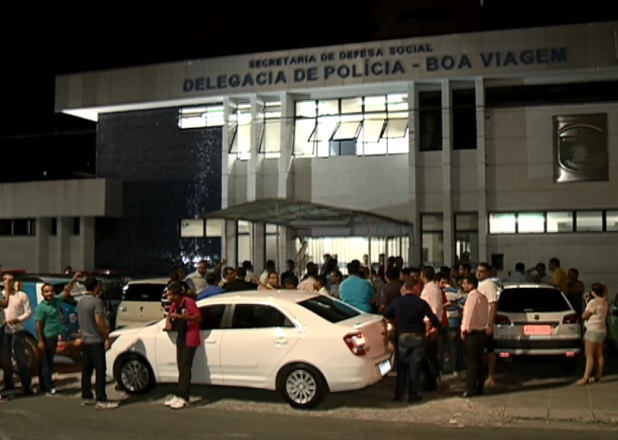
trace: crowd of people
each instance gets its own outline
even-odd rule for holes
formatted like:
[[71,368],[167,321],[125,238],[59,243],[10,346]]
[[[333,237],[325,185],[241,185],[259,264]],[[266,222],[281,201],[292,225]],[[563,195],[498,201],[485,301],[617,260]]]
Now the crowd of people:
[[607,288],[599,283],[594,283],[588,294],[576,268],[563,271],[559,258],[551,258],[547,266],[541,262],[527,269],[523,263],[517,263],[514,270],[501,279],[495,266],[485,263],[478,264],[473,272],[472,265],[465,263],[451,267],[442,267],[438,271],[429,265],[416,268],[404,267],[403,258],[380,255],[380,263],[371,265],[366,254],[362,260],[352,260],[346,267],[348,273],[344,276],[335,257],[325,254],[321,265],[311,262],[307,263],[302,277],[298,278],[294,260],[288,260],[283,274],[276,271],[275,261],[268,261],[260,275],[255,273],[251,262],[247,261],[237,268],[218,266],[209,271],[205,262],[200,262],[198,270],[184,279],[196,288],[187,287],[186,292],[197,300],[221,293],[257,289],[295,289],[315,292],[337,298],[365,312],[383,314],[395,323],[396,330],[394,344],[396,348],[397,384],[394,400],[402,400],[407,389],[409,402],[421,400],[421,391],[436,390],[447,367],[454,379],[466,374],[465,397],[483,394],[484,388],[494,386],[497,360],[494,350],[493,335],[500,285],[506,282],[532,282],[553,285],[560,289],[585,322],[585,339],[586,368],[583,378],[576,383],[581,385],[601,379],[604,364],[603,345],[607,307]]
[[[516,264],[515,271],[502,280],[498,277],[496,268],[486,263],[479,263],[474,274],[469,263],[435,271],[433,266],[404,267],[402,257],[380,257],[380,264],[370,265],[367,257],[349,262],[344,276],[335,257],[325,254],[323,264],[307,263],[302,278],[297,274],[294,260],[287,260],[285,272],[278,272],[274,261],[268,260],[262,273],[257,274],[249,260],[236,268],[225,266],[226,260],[210,269],[204,260],[199,262],[195,271],[186,275],[182,266],[173,266],[165,293],[167,314],[165,330],[177,332],[178,392],[164,403],[174,410],[189,407],[192,362],[199,343],[199,325],[201,317],[195,301],[228,292],[255,290],[295,289],[332,296],[364,312],[382,314],[396,325],[393,339],[397,377],[394,400],[414,402],[422,400],[422,391],[436,390],[448,365],[454,379],[466,374],[465,398],[483,394],[484,388],[494,386],[497,358],[493,350],[493,335],[500,283],[528,281],[551,284],[562,290],[586,323],[585,342],[586,368],[578,385],[601,380],[604,366],[603,344],[608,303],[607,286],[594,282],[588,295],[576,269],[561,270],[559,258],[550,259],[548,273],[543,262],[527,270],[522,262]],[[82,405],[106,409],[117,408],[118,402],[108,401],[105,389],[105,350],[110,347],[109,328],[101,298],[102,286],[95,276],[89,275],[82,281],[88,293],[78,302],[78,314],[82,336],[82,374],[81,387]],[[5,391],[14,388],[10,354],[15,355],[24,394],[33,394],[25,345],[24,322],[33,315],[27,295],[15,287],[14,274],[3,273],[5,298],[0,298],[0,357],[3,362]],[[56,296],[53,286],[44,283],[40,291],[44,300],[35,310],[38,345],[43,360],[40,373],[40,389],[48,395],[57,393],[52,379],[53,361],[63,320],[60,302],[83,276],[77,271],[60,296]],[[95,388],[93,393],[91,380],[95,372]]]

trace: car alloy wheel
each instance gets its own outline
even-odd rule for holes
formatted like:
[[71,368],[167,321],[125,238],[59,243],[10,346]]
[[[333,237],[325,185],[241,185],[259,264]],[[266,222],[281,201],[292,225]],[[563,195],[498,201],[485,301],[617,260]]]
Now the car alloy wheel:
[[123,362],[119,372],[119,379],[118,381],[122,388],[131,393],[141,393],[147,391],[153,384],[153,376],[151,368],[144,359],[136,356],[127,359]]
[[291,366],[282,371],[282,380],[280,388],[285,399],[289,402],[291,406],[298,408],[309,408],[318,404],[325,395],[327,391],[327,386],[325,381],[320,372],[311,366],[299,364]]

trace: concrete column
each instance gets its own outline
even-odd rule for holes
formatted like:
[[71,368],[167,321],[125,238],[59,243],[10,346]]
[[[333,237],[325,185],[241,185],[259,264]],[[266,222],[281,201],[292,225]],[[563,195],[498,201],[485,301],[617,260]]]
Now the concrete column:
[[74,221],[74,217],[57,217],[57,245],[55,253],[55,262],[54,266],[60,273],[66,266],[70,265],[74,267],[78,267],[72,262],[71,245],[71,239],[73,235]]
[[80,217],[80,232],[79,241],[80,245],[79,247],[82,251],[81,265],[79,267],[86,270],[95,270],[95,217]]
[[[222,191],[221,195],[222,203],[222,210],[230,206],[230,200],[231,196],[229,192],[230,188],[234,185],[229,181],[232,179],[231,170],[233,165],[233,161],[230,161],[229,155],[230,141],[231,143],[230,132],[231,127],[229,122],[231,110],[229,97],[225,97],[223,101],[224,119],[224,125],[222,129],[222,161],[221,165],[222,175]],[[221,243],[224,248],[225,244]]]
[[409,199],[408,212],[406,217],[413,225],[409,240],[410,244],[407,252],[408,258],[408,262],[413,266],[418,266],[421,262],[421,235],[420,230],[419,195],[418,191],[420,179],[417,167],[420,143],[419,129],[420,125],[419,119],[418,96],[418,89],[416,83],[410,81],[407,86],[409,109],[408,119],[409,133],[409,146],[408,163],[409,167],[408,180],[408,189]]
[[250,155],[247,168],[247,202],[258,200],[261,194],[260,189],[262,185],[260,172],[262,161],[262,157],[259,153],[259,148],[260,134],[263,127],[263,108],[264,104],[260,101],[256,95],[252,95],[250,99],[251,113],[250,148]]
[[488,257],[488,243],[487,236],[488,232],[487,195],[486,170],[487,164],[486,145],[485,112],[485,97],[484,82],[482,78],[475,80],[475,97],[476,113],[477,135],[477,185],[478,203],[477,207],[478,213],[479,255],[479,262],[487,261]]
[[224,233],[223,241],[222,246],[224,246],[225,251],[225,255],[228,260],[228,265],[238,267],[240,263],[238,260],[238,255],[237,248],[238,242],[237,235],[238,229],[236,220],[225,220]]
[[[294,198],[292,181],[294,180],[293,132],[294,124],[294,103],[293,96],[288,93],[280,93],[279,97],[281,104],[281,122],[280,145],[280,155],[278,161],[278,187],[277,194],[279,198]],[[278,259],[277,263],[279,268],[285,268],[285,262],[289,259],[295,259],[296,254],[295,243],[295,238],[292,228],[280,227],[279,230],[278,253]]]
[[443,247],[444,251],[443,264],[450,267],[453,263],[454,251],[454,225],[452,183],[452,171],[453,173],[452,158],[453,144],[452,103],[451,82],[447,79],[441,80],[442,126],[442,175],[443,187],[442,191],[443,205]]
[[260,222],[255,222],[251,230],[253,248],[252,261],[256,273],[261,274],[265,266],[265,224]]

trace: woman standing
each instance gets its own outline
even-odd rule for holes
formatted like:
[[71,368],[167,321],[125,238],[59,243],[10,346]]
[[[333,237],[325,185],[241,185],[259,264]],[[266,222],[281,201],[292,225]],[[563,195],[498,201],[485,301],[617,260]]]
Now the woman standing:
[[584,336],[585,346],[586,365],[584,375],[577,383],[577,385],[584,385],[589,383],[595,366],[596,366],[596,371],[594,375],[595,382],[600,382],[604,366],[604,359],[603,346],[606,335],[606,320],[608,309],[608,305],[606,299],[607,291],[607,287],[600,283],[594,283],[591,288],[592,299],[588,303],[582,316],[585,321],[586,332]]

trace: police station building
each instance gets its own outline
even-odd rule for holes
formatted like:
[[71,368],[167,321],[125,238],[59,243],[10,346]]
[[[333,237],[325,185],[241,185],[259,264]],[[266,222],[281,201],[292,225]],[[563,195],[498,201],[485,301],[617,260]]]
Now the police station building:
[[[618,149],[618,52],[616,44],[617,22],[426,37],[224,57],[65,75],[56,78],[56,111],[97,121],[97,179],[50,184],[17,184],[10,188],[15,206],[2,205],[3,223],[25,219],[36,224],[34,236],[19,236],[39,256],[35,262],[20,255],[13,264],[54,271],[53,265],[115,267],[130,272],[159,272],[173,261],[227,257],[230,266],[249,258],[260,272],[266,259],[274,259],[281,269],[286,259],[300,257],[320,262],[323,253],[336,253],[343,263],[367,253],[376,262],[379,254],[403,255],[408,265],[490,261],[500,266],[504,275],[520,261],[530,266],[557,256],[565,269],[576,266],[587,285],[599,279],[618,290],[618,186],[616,168]],[[5,242],[14,236],[0,238],[3,264],[7,257]],[[61,250],[73,245],[70,262]]]

